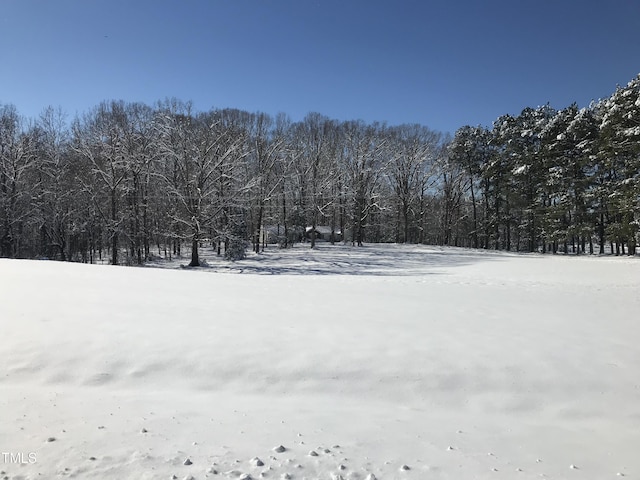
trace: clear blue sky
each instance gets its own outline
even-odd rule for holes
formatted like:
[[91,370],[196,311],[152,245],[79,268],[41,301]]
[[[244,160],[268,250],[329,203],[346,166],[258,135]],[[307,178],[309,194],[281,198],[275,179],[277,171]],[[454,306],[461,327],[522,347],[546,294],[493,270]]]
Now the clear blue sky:
[[632,0],[352,0],[0,0],[0,103],[12,103],[26,117],[36,117],[47,105],[62,107],[72,118],[105,100],[118,99],[151,103],[170,97],[193,101],[197,110],[228,107],[272,113],[285,112],[297,121],[312,110],[342,120],[384,121],[390,124],[419,123],[436,130],[452,132],[464,124],[489,126],[502,113],[518,114],[524,107],[549,104],[560,109],[575,101],[583,107],[592,100],[610,95],[618,84],[625,84],[640,73],[640,1]]

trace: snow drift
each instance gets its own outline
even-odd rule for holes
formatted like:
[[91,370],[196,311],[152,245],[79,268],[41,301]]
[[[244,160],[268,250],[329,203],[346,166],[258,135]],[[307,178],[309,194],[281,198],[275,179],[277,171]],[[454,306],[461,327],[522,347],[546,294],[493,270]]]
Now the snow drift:
[[301,248],[270,252],[231,264],[209,260],[210,267],[195,270],[115,267],[12,260],[0,260],[0,391],[0,469],[7,478],[222,478],[325,479],[518,478],[606,478],[639,475],[640,415],[640,321],[640,265],[635,258],[569,258],[399,246],[353,248],[325,246],[313,251]]

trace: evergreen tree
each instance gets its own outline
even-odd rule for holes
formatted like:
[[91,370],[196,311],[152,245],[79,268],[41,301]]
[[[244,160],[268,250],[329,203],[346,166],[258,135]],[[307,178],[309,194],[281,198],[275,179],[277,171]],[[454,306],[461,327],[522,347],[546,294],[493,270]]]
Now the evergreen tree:
[[600,127],[602,139],[600,153],[601,161],[610,173],[609,197],[611,201],[610,210],[611,220],[608,226],[608,234],[615,241],[617,253],[624,253],[624,245],[628,244],[630,254],[635,254],[640,218],[640,75],[623,87],[618,87],[612,96],[602,106],[602,119]]

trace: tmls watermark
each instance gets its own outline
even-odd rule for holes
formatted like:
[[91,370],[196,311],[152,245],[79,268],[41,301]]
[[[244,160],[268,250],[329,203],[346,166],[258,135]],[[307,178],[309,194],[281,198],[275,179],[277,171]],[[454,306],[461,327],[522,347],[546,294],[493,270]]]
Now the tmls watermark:
[[35,464],[37,461],[37,456],[35,452],[0,452],[0,463],[9,464]]

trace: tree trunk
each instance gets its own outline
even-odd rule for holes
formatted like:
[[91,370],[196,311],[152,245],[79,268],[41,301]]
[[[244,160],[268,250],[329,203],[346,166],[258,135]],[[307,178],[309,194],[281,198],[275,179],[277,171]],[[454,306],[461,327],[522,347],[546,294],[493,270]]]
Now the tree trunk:
[[285,248],[289,247],[288,246],[289,238],[288,226],[287,215],[286,194],[284,184],[284,182],[282,182],[282,211],[284,231],[284,241],[281,246]]
[[254,250],[256,254],[260,253],[260,233],[262,228],[262,224],[264,211],[264,201],[260,200],[258,210],[257,225],[255,226],[254,243]]
[[192,243],[191,260],[189,264],[190,267],[196,267],[200,266],[199,257],[199,251],[198,253],[199,246],[198,241],[199,243],[198,234],[196,233],[195,232],[193,236]]
[[111,194],[111,211],[112,215],[111,219],[113,223],[112,230],[112,265],[118,265],[118,234],[116,225],[117,215],[117,206],[116,191],[112,189]]
[[602,255],[605,253],[605,239],[604,218],[604,214],[602,211],[600,214],[600,222],[598,227],[599,239],[599,254]]
[[473,232],[472,236],[473,240],[473,248],[476,249],[478,248],[478,234],[477,229],[478,231],[477,216],[477,208],[475,195],[473,181],[473,175],[471,171],[470,173],[471,177],[470,182],[470,190],[472,202],[473,216]]
[[311,240],[311,244],[310,248],[312,249],[315,248],[316,240],[316,234],[317,222],[315,212],[312,217]]
[[409,208],[408,204],[403,204],[403,218],[404,226],[403,239],[403,243],[407,244],[409,241]]

